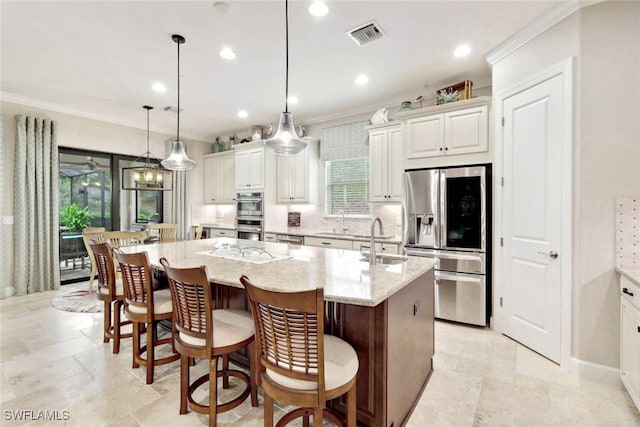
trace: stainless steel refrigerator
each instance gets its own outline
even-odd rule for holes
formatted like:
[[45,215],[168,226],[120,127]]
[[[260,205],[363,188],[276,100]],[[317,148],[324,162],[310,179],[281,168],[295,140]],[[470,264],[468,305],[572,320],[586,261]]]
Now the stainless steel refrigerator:
[[404,172],[405,186],[403,205],[405,214],[404,247],[407,255],[434,257],[439,260],[435,273],[435,316],[442,319],[483,326],[487,324],[490,313],[490,252],[491,172],[490,165],[475,165],[471,166],[434,169],[408,170]]

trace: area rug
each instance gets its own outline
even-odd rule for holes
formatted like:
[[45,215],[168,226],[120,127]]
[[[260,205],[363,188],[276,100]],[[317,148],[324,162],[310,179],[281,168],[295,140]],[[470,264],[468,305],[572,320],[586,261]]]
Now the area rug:
[[[63,311],[89,313],[99,313],[103,312],[104,303],[96,298],[96,294],[88,292],[88,281],[70,285],[62,285],[51,301],[52,306]],[[97,285],[94,281],[94,291]]]

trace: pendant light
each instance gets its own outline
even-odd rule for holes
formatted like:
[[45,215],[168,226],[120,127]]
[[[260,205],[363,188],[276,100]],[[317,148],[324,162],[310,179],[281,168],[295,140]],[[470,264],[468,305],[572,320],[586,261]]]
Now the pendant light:
[[149,146],[150,135],[149,124],[149,114],[153,106],[146,105],[142,107],[147,111],[147,151],[141,156],[135,159],[132,164],[144,160],[144,165],[122,168],[121,186],[122,190],[151,191],[171,191],[171,171],[163,169],[156,163],[152,163],[151,158],[154,156],[150,153]]
[[285,0],[286,42],[286,68],[285,91],[285,111],[280,116],[278,129],[275,135],[264,142],[265,147],[275,154],[280,155],[295,155],[305,150],[307,146],[307,142],[299,138],[294,127],[292,115],[288,110],[288,85],[289,63],[288,30],[288,0]]
[[177,62],[178,66],[178,82],[177,91],[178,95],[177,110],[177,135],[175,140],[172,145],[172,150],[169,157],[161,162],[164,167],[170,170],[180,171],[193,169],[196,165],[196,162],[188,157],[185,151],[184,143],[180,139],[179,131],[180,127],[180,45],[185,43],[185,39],[182,35],[172,34],[172,40],[177,44],[178,58]]

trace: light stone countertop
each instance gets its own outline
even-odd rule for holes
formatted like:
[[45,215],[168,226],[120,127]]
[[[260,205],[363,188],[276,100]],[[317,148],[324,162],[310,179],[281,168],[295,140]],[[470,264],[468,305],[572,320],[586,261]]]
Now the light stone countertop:
[[640,286],[640,268],[630,268],[617,266],[616,269],[619,273],[638,286]]
[[[366,261],[359,261],[363,258],[358,251],[339,249],[321,248],[227,238],[208,239],[135,246],[122,248],[124,252],[147,251],[151,264],[158,267],[160,258],[165,256],[172,266],[181,267],[207,266],[208,278],[213,282],[236,287],[242,287],[239,281],[240,276],[244,274],[257,286],[267,289],[289,292],[307,290],[323,287],[325,300],[329,301],[366,306],[375,306],[388,298],[418,277],[432,269],[436,263],[435,259],[423,257],[408,257],[407,261],[400,264],[389,265],[379,264],[372,266]],[[229,244],[244,248],[252,247],[262,248],[274,256],[287,258],[261,264],[203,254],[223,244]]]

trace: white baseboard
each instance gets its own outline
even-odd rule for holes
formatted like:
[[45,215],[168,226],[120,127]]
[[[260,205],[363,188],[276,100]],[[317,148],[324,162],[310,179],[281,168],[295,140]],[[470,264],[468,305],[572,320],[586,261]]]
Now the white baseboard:
[[585,361],[576,358],[572,358],[570,372],[576,376],[596,382],[604,383],[624,389],[624,387],[620,378],[620,372],[619,368],[615,368],[603,365]]

